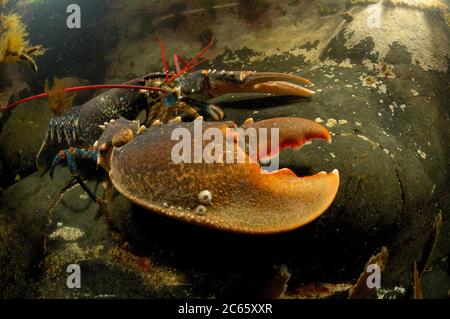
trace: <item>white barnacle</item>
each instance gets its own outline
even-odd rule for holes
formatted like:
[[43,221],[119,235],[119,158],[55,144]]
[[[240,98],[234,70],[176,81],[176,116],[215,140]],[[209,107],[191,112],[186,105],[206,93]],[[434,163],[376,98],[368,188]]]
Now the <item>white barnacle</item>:
[[203,215],[205,214],[207,210],[205,206],[201,205],[198,205],[195,210],[195,213],[199,215]]
[[198,197],[199,202],[203,204],[211,204],[212,200],[212,195],[210,191],[208,190],[203,190],[197,195]]

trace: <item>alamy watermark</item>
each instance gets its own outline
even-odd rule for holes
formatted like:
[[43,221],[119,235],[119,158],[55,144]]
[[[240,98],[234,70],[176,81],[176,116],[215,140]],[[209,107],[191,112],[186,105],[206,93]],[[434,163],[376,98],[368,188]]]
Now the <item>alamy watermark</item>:
[[67,28],[72,29],[80,29],[81,27],[81,9],[79,5],[75,4],[69,4],[66,9],[66,13],[70,13],[71,14],[67,17],[66,22]]
[[66,283],[67,287],[71,289],[76,288],[81,288],[81,269],[79,265],[77,264],[69,264],[66,269],[66,272],[69,274],[67,278]]
[[[370,289],[381,289],[381,267],[377,264],[369,264],[366,269],[366,273],[371,274],[366,277],[366,286]],[[77,264],[69,264],[66,269],[66,271],[68,274],[66,281],[66,286],[70,289],[78,288],[77,289],[81,288],[81,267]]]
[[268,171],[279,169],[279,160],[278,155],[280,146],[279,143],[279,128],[256,128],[252,127],[244,128],[226,128],[225,133],[217,127],[210,127],[203,129],[203,121],[199,119],[194,121],[193,136],[190,130],[184,127],[175,128],[172,132],[171,137],[172,141],[178,141],[173,147],[171,153],[171,158],[174,164],[187,163],[223,163],[232,164],[255,163],[259,162],[264,164],[264,169]]
[[372,289],[377,288],[377,289],[381,288],[381,269],[379,265],[377,264],[369,264],[366,269],[366,272],[371,274],[367,277],[366,282],[366,284],[368,288]]

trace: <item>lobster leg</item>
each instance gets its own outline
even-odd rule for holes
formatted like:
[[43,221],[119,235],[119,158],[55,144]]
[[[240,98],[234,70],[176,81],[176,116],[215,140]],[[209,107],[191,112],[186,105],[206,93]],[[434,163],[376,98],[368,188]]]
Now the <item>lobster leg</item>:
[[102,205],[104,205],[104,202],[97,197],[94,193],[84,182],[79,175],[75,175],[75,179],[80,185],[84,191],[88,194],[91,199],[98,203]]
[[84,183],[82,179],[78,174],[76,159],[89,159],[97,162],[98,155],[96,151],[77,148],[72,147],[68,149],[62,150],[55,156],[53,160],[49,171],[49,175],[53,178],[55,167],[65,159],[69,167],[70,172],[74,175],[75,180],[79,183],[82,188],[89,196],[92,199],[96,202],[103,205],[103,202],[98,198],[96,196],[92,190]]
[[53,177],[54,170],[57,165],[64,160],[68,163],[69,169],[72,174],[77,175],[78,171],[76,163],[76,159],[89,159],[93,161],[97,161],[98,156],[96,151],[70,147],[69,149],[61,150],[54,158],[51,165],[49,173],[50,176]]

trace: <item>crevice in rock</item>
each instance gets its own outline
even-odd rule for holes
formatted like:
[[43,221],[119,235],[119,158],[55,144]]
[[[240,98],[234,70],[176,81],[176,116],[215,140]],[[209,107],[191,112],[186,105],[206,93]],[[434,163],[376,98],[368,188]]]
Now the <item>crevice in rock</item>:
[[0,118],[0,135],[2,132],[3,128],[7,121],[10,117],[12,113],[12,110],[8,110],[4,112],[3,112],[1,117]]
[[396,176],[400,187],[401,193],[401,214],[403,217],[406,204],[406,197],[405,192],[402,181],[400,177],[400,176],[399,172],[397,168],[395,168]]

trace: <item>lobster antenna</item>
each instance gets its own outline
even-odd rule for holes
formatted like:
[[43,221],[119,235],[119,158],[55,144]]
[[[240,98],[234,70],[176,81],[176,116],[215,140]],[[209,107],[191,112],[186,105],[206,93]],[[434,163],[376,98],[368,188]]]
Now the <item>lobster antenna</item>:
[[207,61],[209,59],[202,59],[202,60],[197,62],[194,64],[190,66],[188,70],[189,70]]
[[160,37],[159,33],[156,34],[158,39],[161,50],[161,56],[163,65],[164,73],[165,71],[166,82],[169,82],[168,70],[167,63],[166,59],[165,52],[164,44],[161,38]]
[[[177,54],[174,54],[174,62],[176,69],[176,71],[177,73],[181,71],[180,65],[180,61],[185,65],[187,65],[189,62],[181,56]],[[207,61],[207,59],[202,59],[201,61],[197,62],[189,67],[188,71],[201,64]]]
[[186,65],[189,62],[181,56],[176,53],[175,53],[173,58],[176,70],[176,74],[177,73],[181,71],[180,65],[180,61]]
[[[117,88],[122,89],[134,89],[150,91],[157,91],[167,93],[165,89],[158,87],[152,87],[135,85],[117,84],[104,84],[100,85],[96,85],[82,86],[66,88],[61,91],[68,92],[72,92],[85,90],[106,89],[113,89]],[[43,93],[21,99],[2,108],[0,108],[0,112],[4,112],[14,108],[18,105],[22,103],[42,98],[48,97],[48,93]]]
[[172,82],[173,81],[180,76],[193,67],[193,63],[195,67],[195,65],[194,62],[199,59],[202,55],[206,53],[213,44],[214,42],[215,37],[213,33],[213,35],[207,46],[188,63],[185,66],[182,70],[178,72],[169,79],[168,82]]

